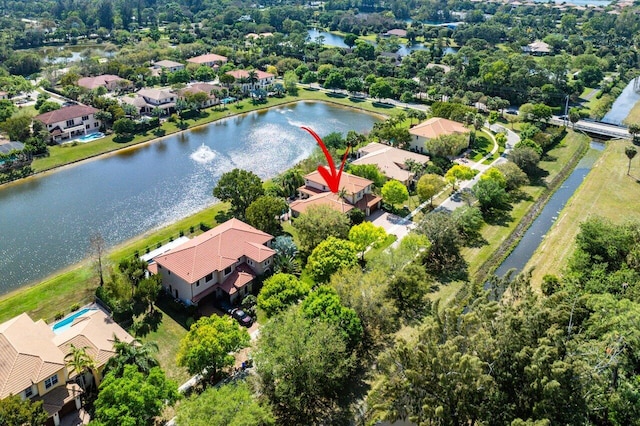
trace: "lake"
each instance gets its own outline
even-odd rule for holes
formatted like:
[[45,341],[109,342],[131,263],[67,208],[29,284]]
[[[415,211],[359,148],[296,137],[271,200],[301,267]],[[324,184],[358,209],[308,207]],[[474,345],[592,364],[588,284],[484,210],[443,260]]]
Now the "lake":
[[94,233],[101,233],[109,247],[190,215],[215,203],[212,190],[222,174],[235,168],[251,170],[264,179],[275,176],[310,155],[316,146],[314,139],[299,126],[310,126],[322,136],[334,131],[345,133],[349,130],[368,131],[379,118],[372,115],[319,102],[301,102],[290,105],[228,118],[197,129],[170,136],[156,142],[98,159],[63,168],[57,171],[0,187],[0,294],[41,279],[88,256],[89,236]]
[[[349,48],[344,42],[344,37],[314,28],[308,30],[308,35],[311,41],[315,41],[318,37],[324,37],[324,45],[345,48]],[[400,49],[396,52],[401,56],[407,56],[412,52],[418,50],[426,50],[425,46],[421,44],[415,44],[410,46],[402,45]],[[450,47],[444,47],[443,50],[444,54],[457,53],[458,49]],[[376,45],[375,41],[370,44]]]

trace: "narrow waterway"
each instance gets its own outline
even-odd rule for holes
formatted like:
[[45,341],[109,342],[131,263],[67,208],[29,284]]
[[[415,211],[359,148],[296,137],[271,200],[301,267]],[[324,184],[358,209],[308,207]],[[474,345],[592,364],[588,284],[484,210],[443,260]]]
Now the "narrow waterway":
[[591,148],[578,164],[575,169],[551,197],[540,213],[528,229],[525,234],[516,247],[496,270],[495,275],[502,276],[511,270],[515,270],[515,273],[521,272],[524,267],[540,244],[549,230],[568,201],[585,178],[603,149],[605,144],[597,142],[591,142]]
[[379,118],[355,110],[316,102],[303,102],[221,120],[201,128],[171,136],[156,142],[99,159],[64,168],[52,173],[34,177],[0,188],[0,294],[41,279],[88,256],[89,236],[94,233],[100,233],[110,247],[204,209],[215,202],[211,191],[222,174],[235,168],[251,170],[263,178],[269,178],[285,170],[310,155],[316,146],[315,142],[300,126],[310,126],[322,136],[335,131],[345,134],[349,130],[368,131]]
[[622,123],[636,103],[640,101],[640,94],[634,90],[634,80],[631,80],[622,92],[614,102],[609,112],[603,117],[602,122],[613,124],[622,124]]

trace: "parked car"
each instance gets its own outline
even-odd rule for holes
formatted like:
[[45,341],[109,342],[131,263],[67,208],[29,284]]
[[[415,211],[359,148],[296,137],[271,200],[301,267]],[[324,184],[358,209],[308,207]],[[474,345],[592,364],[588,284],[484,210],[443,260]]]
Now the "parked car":
[[226,301],[221,301],[220,300],[219,305],[222,311],[228,314],[231,314],[233,310],[232,306]]
[[233,309],[231,312],[232,317],[237,320],[240,324],[246,327],[250,327],[252,325],[253,321],[252,317],[245,313],[243,310],[239,309]]

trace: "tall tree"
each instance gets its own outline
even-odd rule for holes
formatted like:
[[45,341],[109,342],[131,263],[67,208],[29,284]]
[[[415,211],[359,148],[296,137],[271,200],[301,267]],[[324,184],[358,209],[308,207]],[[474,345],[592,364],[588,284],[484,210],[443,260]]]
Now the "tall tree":
[[86,385],[84,375],[87,371],[91,371],[94,377],[96,387],[100,386],[100,373],[97,369],[95,361],[87,352],[88,347],[77,347],[72,343],[69,348],[69,352],[65,357],[65,364],[70,368],[69,375],[76,375],[80,377],[80,386],[86,391]]
[[193,324],[185,337],[181,340],[176,360],[178,365],[186,367],[190,374],[200,374],[205,372],[212,377],[216,377],[220,370],[233,364],[235,359],[232,353],[248,346],[250,340],[248,332],[242,328],[228,316],[220,317],[215,314],[209,317],[203,317]]
[[167,378],[162,370],[158,367],[153,367],[147,376],[137,370],[136,366],[129,365],[124,368],[122,378],[112,374],[107,374],[102,383],[95,405],[95,419],[99,424],[107,426],[132,425],[146,425],[154,423],[154,418],[160,415],[165,405],[173,405],[179,396],[176,384]]
[[404,184],[396,180],[388,180],[384,185],[381,190],[382,197],[385,203],[394,206],[402,203],[409,198],[409,194],[407,189]]
[[103,272],[104,274],[103,262],[106,249],[106,244],[101,234],[100,233],[96,233],[90,236],[90,250],[93,260],[95,269],[99,277],[100,286],[102,287],[104,285],[104,281]]
[[252,394],[250,387],[246,382],[236,382],[217,387],[210,387],[200,394],[194,394],[189,399],[182,401],[177,410],[177,417],[176,421],[178,425],[201,426],[271,426],[276,424],[275,418],[269,405],[260,402],[256,396]]
[[269,317],[273,316],[284,311],[290,306],[304,299],[308,294],[310,290],[307,284],[301,281],[292,274],[278,273],[265,280],[257,299],[257,305]]
[[116,355],[109,359],[102,372],[106,375],[110,373],[117,377],[123,377],[125,366],[130,365],[135,366],[140,373],[148,374],[153,367],[158,367],[159,363],[155,356],[158,351],[158,347],[156,343],[152,342],[148,342],[142,343],[135,339],[130,342],[122,341],[115,337],[113,347]]
[[45,424],[48,418],[47,412],[43,409],[43,401],[33,402],[28,398],[23,400],[19,395],[10,395],[0,401],[0,425],[13,426],[40,426]]
[[386,238],[387,234],[383,227],[374,225],[372,222],[364,222],[354,226],[349,230],[349,240],[354,243],[361,254],[361,258],[364,258],[364,251],[371,245],[380,243]]
[[245,216],[246,209],[256,200],[264,194],[264,191],[261,180],[257,175],[252,172],[236,168],[229,172],[224,173],[221,177],[213,191],[213,195],[222,201],[231,203],[231,211],[234,217],[243,220]]
[[312,278],[317,282],[327,282],[333,273],[341,269],[357,265],[358,261],[358,251],[355,244],[350,241],[329,236],[328,238],[316,246],[310,255],[307,261],[307,269]]
[[433,207],[433,197],[437,194],[443,189],[445,185],[445,181],[440,175],[430,173],[428,174],[422,175],[418,181],[416,191],[417,189],[418,196],[421,202],[429,200],[431,206]]
[[300,249],[308,254],[321,242],[330,236],[343,239],[347,239],[350,226],[349,220],[347,216],[330,208],[330,207],[321,205],[316,207],[311,207],[304,213],[293,223],[294,228],[298,231],[298,236],[300,243]]
[[288,205],[282,198],[265,195],[258,198],[247,207],[245,214],[247,222],[252,226],[269,234],[276,236],[282,232],[282,228],[279,217],[288,211]]
[[354,364],[354,357],[347,349],[344,339],[336,327],[321,321],[312,322],[302,315],[297,307],[293,307],[283,315],[274,318],[262,327],[253,356],[259,390],[270,401],[281,424],[316,424],[323,420],[330,423],[334,412],[336,399],[343,392],[345,383],[351,375]]
[[629,146],[625,147],[625,154],[629,160],[628,164],[628,168],[627,175],[629,175],[630,174],[631,160],[636,156],[637,152],[636,148],[632,146]]

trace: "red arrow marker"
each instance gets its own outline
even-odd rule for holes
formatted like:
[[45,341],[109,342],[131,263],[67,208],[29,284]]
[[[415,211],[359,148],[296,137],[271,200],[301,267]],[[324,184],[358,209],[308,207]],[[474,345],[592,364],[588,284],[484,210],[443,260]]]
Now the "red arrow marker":
[[340,168],[336,173],[336,171],[333,159],[322,140],[312,129],[303,126],[302,128],[312,135],[322,150],[327,160],[329,169],[323,166],[318,166],[318,171],[327,184],[331,192],[335,193],[339,193],[339,184],[349,150],[351,146],[347,146],[347,149],[344,154]]

